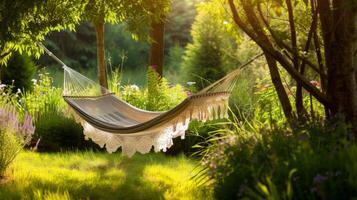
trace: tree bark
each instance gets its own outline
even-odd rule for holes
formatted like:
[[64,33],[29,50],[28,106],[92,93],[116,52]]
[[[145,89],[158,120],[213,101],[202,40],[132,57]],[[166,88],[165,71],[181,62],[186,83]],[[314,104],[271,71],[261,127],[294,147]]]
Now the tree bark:
[[108,88],[107,77],[107,72],[105,60],[105,55],[104,36],[104,23],[97,23],[93,26],[95,26],[96,36],[97,54],[97,58],[98,76],[99,82],[102,87],[107,88]]
[[[298,82],[296,82],[296,87],[295,104],[297,115],[300,122],[304,122],[306,118],[306,111],[303,102],[303,98],[302,85]],[[291,1],[292,0],[286,0],[286,2],[288,10],[288,15],[290,28],[291,42],[292,48],[294,52],[298,52],[297,40],[295,24],[294,19],[294,14],[293,7]],[[293,64],[296,70],[300,72],[303,76],[304,74],[304,63],[303,63],[300,68],[299,63],[299,59],[297,55],[298,54],[293,54]],[[306,42],[309,43],[309,42],[310,41]]]
[[153,21],[151,27],[151,39],[153,40],[151,46],[150,51],[149,64],[162,78],[163,73],[164,57],[164,43],[165,23],[165,17],[163,17],[158,21]]
[[280,102],[283,109],[284,114],[289,123],[291,123],[294,117],[291,104],[285,89],[282,83],[282,82],[278,69],[277,64],[275,59],[269,55],[270,54],[265,53],[266,60],[268,64],[269,69],[272,82],[276,91]]
[[[352,124],[355,135],[357,137],[357,87],[356,72],[357,74],[355,57],[357,42],[357,33],[356,26],[357,14],[356,9],[344,5],[344,1],[339,1],[335,0],[333,3],[333,9],[332,22],[329,26],[334,28],[326,28],[325,31],[331,31],[328,33],[323,33],[328,36],[325,41],[325,56],[328,73],[328,77],[327,94],[330,101],[334,103],[331,109],[332,116],[334,116],[342,114],[346,119],[346,121]],[[326,20],[322,17],[321,21]]]

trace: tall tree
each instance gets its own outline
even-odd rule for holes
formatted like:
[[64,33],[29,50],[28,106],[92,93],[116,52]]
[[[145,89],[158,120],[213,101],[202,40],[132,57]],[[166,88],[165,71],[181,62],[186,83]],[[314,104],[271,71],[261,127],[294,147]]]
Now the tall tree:
[[161,78],[163,74],[164,54],[164,49],[165,45],[164,41],[165,27],[165,21],[166,17],[162,16],[158,21],[153,21],[151,27],[151,31],[150,35],[152,40],[150,49],[149,60],[149,65],[153,67],[154,68]]
[[104,31],[104,23],[107,22],[112,23],[116,23],[123,19],[122,11],[123,13],[123,6],[124,6],[122,1],[108,0],[110,1],[90,0],[86,6],[84,16],[86,20],[90,21],[94,26],[96,34],[97,58],[98,79],[101,86],[108,89],[107,76],[107,71],[105,59]]
[[[156,2],[152,4],[151,10],[153,15],[151,15],[150,39],[151,43],[149,58],[149,65],[153,67],[154,68],[161,78],[163,73],[164,57],[164,51],[165,45],[164,41],[165,31],[166,17],[168,13],[170,4],[170,1],[162,0],[164,1],[156,1]],[[154,13],[158,11],[160,12],[154,15]]]
[[[134,38],[143,39],[148,39],[148,35],[150,24],[160,23],[162,15],[167,11],[168,0],[162,0],[158,1],[152,0],[142,1],[120,0],[122,1],[114,0],[108,0],[104,1],[96,0],[90,0],[86,7],[84,18],[93,23],[96,31],[97,45],[97,52],[98,74],[100,84],[107,89],[107,73],[105,61],[104,32],[104,22],[112,23],[127,22],[129,31],[133,34]],[[161,30],[159,30],[158,36],[161,36]],[[159,38],[159,45],[161,41]]]
[[[343,115],[346,121],[352,124],[355,137],[357,135],[357,66],[355,61],[356,57],[357,43],[357,31],[356,27],[357,15],[357,2],[353,0],[315,0],[305,1],[295,0],[293,5],[291,0],[267,2],[244,0],[227,0],[232,13],[235,24],[254,40],[266,54],[266,57],[270,57],[276,62],[280,64],[297,83],[298,87],[302,87],[306,90],[325,106],[328,115],[333,116]],[[281,20],[283,16],[278,16],[282,9],[288,11],[287,20],[289,24],[290,40],[290,44],[279,35],[279,29],[274,24],[274,20]],[[295,16],[293,6],[299,6],[303,7],[307,13],[308,30],[297,32],[295,28],[302,16]],[[309,82],[308,76],[304,74],[305,66],[319,75],[323,86],[321,90]],[[298,36],[305,44],[298,46],[297,41]],[[299,105],[302,113],[301,100],[297,99],[297,108]],[[319,33],[323,33],[321,39]],[[299,89],[297,94],[301,95]],[[320,26],[318,26],[317,21],[318,19]],[[314,48],[311,47],[313,42]],[[320,41],[322,38],[322,46]],[[323,50],[319,49],[323,46]]]

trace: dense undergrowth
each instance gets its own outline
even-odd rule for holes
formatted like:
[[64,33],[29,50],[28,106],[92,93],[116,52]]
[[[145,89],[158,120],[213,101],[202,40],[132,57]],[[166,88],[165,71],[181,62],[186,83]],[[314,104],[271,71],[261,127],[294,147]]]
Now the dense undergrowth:
[[216,124],[217,128],[211,135],[201,152],[202,158],[202,165],[207,168],[200,173],[209,175],[214,182],[215,194],[216,199],[239,199],[243,198],[256,199],[349,199],[357,197],[357,179],[356,175],[357,169],[357,145],[350,138],[350,128],[339,119],[335,119],[325,123],[309,123],[294,130],[285,127],[273,128],[266,128],[257,122],[240,121],[236,118],[232,121]]

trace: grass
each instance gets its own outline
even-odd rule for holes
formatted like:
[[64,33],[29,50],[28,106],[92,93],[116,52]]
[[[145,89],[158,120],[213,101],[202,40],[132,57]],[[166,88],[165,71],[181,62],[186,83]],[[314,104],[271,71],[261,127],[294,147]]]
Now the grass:
[[124,157],[119,154],[111,154],[91,152],[51,153],[21,152],[18,156],[10,171],[12,180],[0,187],[0,199],[99,199],[198,199],[212,199],[212,190],[207,186],[202,186],[198,187],[196,183],[190,179],[193,175],[196,162],[184,156],[172,157],[168,157],[162,154],[158,154],[136,155],[131,158]]

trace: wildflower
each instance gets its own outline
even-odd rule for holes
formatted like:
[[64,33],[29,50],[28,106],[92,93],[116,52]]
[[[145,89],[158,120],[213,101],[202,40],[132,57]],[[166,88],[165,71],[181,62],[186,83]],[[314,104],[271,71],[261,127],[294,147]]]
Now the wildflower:
[[197,82],[189,81],[191,82],[187,82],[187,85],[192,86],[190,85],[195,85],[196,83]]
[[0,89],[2,89],[6,87],[6,85],[4,84],[0,84]]
[[31,116],[27,114],[25,114],[23,123],[20,123],[19,119],[19,115],[16,111],[14,107],[6,105],[5,107],[0,107],[0,127],[1,127],[6,130],[10,130],[15,132],[16,136],[21,140],[23,144],[28,144],[30,141],[34,133],[35,129]]
[[316,184],[318,184],[328,179],[326,178],[328,177],[322,176],[319,174],[318,174],[314,177],[313,182]]
[[316,81],[317,80],[314,80],[310,81],[311,84],[316,87],[320,87],[320,82]]
[[186,91],[186,93],[188,97],[192,96],[192,93],[190,91]]
[[225,20],[223,22],[224,26],[225,25],[229,24],[229,22]]
[[133,84],[134,85],[130,85],[130,89],[137,91],[139,90],[139,87],[137,85]]

